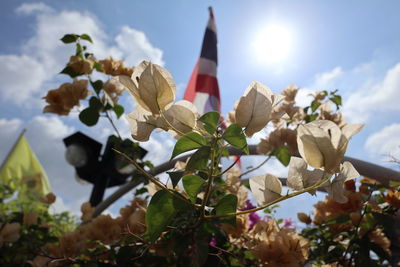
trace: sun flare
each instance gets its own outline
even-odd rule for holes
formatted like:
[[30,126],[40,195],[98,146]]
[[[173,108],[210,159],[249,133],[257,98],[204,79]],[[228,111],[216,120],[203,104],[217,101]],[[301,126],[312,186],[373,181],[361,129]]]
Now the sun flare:
[[256,57],[261,61],[269,63],[279,63],[285,61],[288,57],[291,51],[292,45],[292,32],[286,27],[282,25],[276,24],[271,24],[266,27],[259,32],[256,37],[253,43],[253,47]]

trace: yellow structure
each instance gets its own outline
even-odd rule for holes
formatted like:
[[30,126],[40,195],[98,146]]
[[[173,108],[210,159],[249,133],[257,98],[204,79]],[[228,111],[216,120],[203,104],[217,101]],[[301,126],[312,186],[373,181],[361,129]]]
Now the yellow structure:
[[31,148],[27,140],[22,132],[19,138],[10,152],[0,169],[0,182],[10,187],[14,191],[19,191],[19,198],[27,194],[25,193],[32,193],[43,196],[50,192],[50,185],[46,173]]

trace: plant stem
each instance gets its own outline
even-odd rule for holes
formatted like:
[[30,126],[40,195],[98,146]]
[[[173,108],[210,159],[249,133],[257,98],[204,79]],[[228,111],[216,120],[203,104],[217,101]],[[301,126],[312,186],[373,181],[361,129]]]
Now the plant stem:
[[105,112],[106,116],[110,122],[112,126],[117,134],[119,138],[120,139],[122,140],[121,136],[119,132],[112,119],[107,110]]
[[256,167],[249,170],[243,173],[239,176],[239,179],[245,175],[258,169],[268,162],[270,160],[271,156],[270,154],[263,162]]
[[243,211],[232,213],[231,213],[216,215],[205,216],[205,219],[212,219],[217,218],[234,216],[251,213],[261,210],[262,210],[270,206],[279,202],[293,197],[312,190],[316,189],[328,181],[330,177],[327,178],[327,179],[317,183],[314,185],[299,191],[286,195],[280,197],[260,207]]
[[211,159],[210,167],[208,175],[207,187],[205,193],[201,206],[200,210],[201,210],[203,218],[205,217],[205,213],[204,215],[205,210],[205,206],[206,206],[210,196],[212,184],[213,184],[213,180],[214,176],[213,176],[215,161],[215,146],[218,141],[218,138],[215,138],[212,144],[210,153]]
[[239,160],[240,160],[240,156],[238,156],[236,160],[228,167],[224,171],[214,175],[212,176],[216,177],[220,176],[224,174],[228,171],[233,167],[234,167]]
[[[105,115],[111,124],[114,130],[115,131],[119,138],[120,139],[122,140],[121,136],[119,132],[112,119],[107,110],[104,110]],[[93,82],[90,75],[87,75],[88,78],[90,83],[93,84]],[[94,90],[99,100],[100,98],[100,97],[99,93],[95,90]],[[104,109],[104,105],[103,103],[103,107]]]
[[[357,223],[355,231],[352,237],[349,241],[349,243],[344,254],[343,259],[344,260],[346,260],[346,257],[349,251],[351,246],[355,239],[358,233],[359,228],[361,224],[362,220],[365,215],[366,214],[368,201],[370,200],[373,191],[371,191],[367,198],[365,202],[365,207],[364,205],[363,211],[360,218],[359,222]],[[354,255],[354,250],[353,250],[350,257],[349,261],[348,266],[351,266],[352,259],[353,253]]]
[[174,191],[169,189],[169,188],[158,180],[143,169],[139,164],[124,153],[113,148],[114,151],[123,156],[137,168],[145,177],[155,184],[168,192],[178,198],[186,202],[192,206],[198,207],[197,206],[187,199]]

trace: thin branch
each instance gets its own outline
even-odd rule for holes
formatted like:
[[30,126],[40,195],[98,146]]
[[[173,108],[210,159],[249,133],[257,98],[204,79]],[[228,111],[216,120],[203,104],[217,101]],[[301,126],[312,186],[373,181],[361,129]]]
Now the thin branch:
[[146,243],[146,241],[144,239],[137,235],[133,233],[130,229],[129,224],[126,225],[128,233],[138,239],[144,243]]
[[[105,110],[104,113],[105,113],[105,117],[107,117],[107,118],[111,124],[113,128],[117,135],[118,135],[119,139],[122,139],[120,134],[112,119],[107,110]],[[87,77],[91,84],[93,83],[93,82],[90,75],[87,75]],[[99,93],[95,90],[94,90],[96,94],[96,95],[99,99],[100,97]]]
[[210,196],[212,184],[213,184],[213,180],[214,176],[213,176],[215,161],[215,145],[218,141],[218,139],[214,139],[211,149],[210,153],[211,159],[210,167],[208,175],[207,187],[205,193],[201,206],[201,211],[204,219],[204,215],[205,207],[206,206]]
[[239,179],[245,175],[246,175],[260,168],[265,164],[268,162],[271,157],[271,155],[269,155],[263,162],[256,167],[249,170],[243,173],[239,176]]
[[120,134],[112,119],[109,114],[107,110],[105,112],[107,118],[110,122],[112,126],[114,129],[114,130],[117,134],[120,140],[121,139],[122,139]]
[[169,188],[154,177],[147,172],[134,160],[124,153],[113,148],[114,151],[123,156],[137,168],[145,177],[158,186],[165,190],[171,194],[184,201],[193,206],[195,206],[193,203],[174,191],[169,189]]
[[288,194],[280,197],[260,207],[243,211],[231,213],[216,215],[205,216],[205,219],[211,219],[225,217],[229,217],[234,216],[251,213],[261,210],[262,210],[270,206],[279,202],[310,191],[316,189],[322,185],[329,181],[330,177],[329,177],[321,182],[319,182],[314,185],[299,191]]
[[222,172],[214,175],[212,176],[216,177],[220,176],[224,174],[228,171],[233,167],[235,166],[238,161],[240,161],[241,156],[238,156],[236,160],[226,169]]
[[[346,260],[346,257],[350,249],[350,248],[354,241],[358,233],[359,228],[361,224],[362,220],[365,215],[367,210],[368,202],[370,200],[373,191],[371,191],[367,198],[365,202],[365,207],[364,205],[363,211],[360,218],[359,222],[357,223],[355,231],[352,237],[349,241],[349,243],[344,254],[343,259],[344,260]],[[352,257],[354,250],[351,255],[349,261],[349,265],[347,266],[350,266]]]
[[230,255],[234,257],[235,257],[234,254],[233,254],[230,252],[219,247],[215,246],[211,244],[208,245],[220,251]]

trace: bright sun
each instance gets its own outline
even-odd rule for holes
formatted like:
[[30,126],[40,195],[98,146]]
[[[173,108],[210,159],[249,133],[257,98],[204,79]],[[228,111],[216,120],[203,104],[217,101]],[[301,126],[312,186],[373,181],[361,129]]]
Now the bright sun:
[[255,51],[256,57],[261,61],[268,63],[280,63],[286,60],[291,52],[292,44],[292,34],[290,30],[282,25],[275,24],[271,24],[259,32],[253,44],[253,48]]

